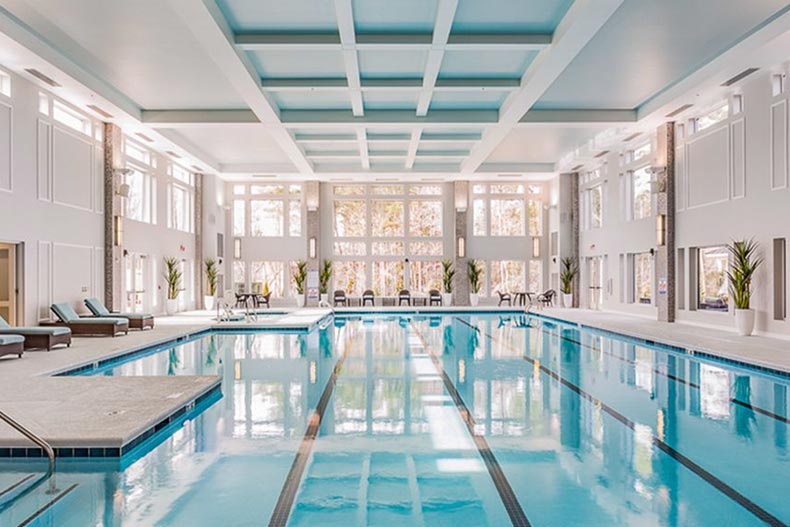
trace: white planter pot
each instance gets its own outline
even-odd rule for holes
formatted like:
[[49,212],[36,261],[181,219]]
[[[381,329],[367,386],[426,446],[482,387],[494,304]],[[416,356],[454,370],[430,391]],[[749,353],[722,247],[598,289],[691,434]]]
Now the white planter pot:
[[442,293],[442,302],[444,306],[448,306],[452,305],[452,293]]
[[215,297],[213,296],[208,295],[204,296],[204,309],[210,311],[214,310],[215,304]]
[[470,305],[474,307],[478,306],[479,302],[479,294],[474,293],[470,293]]
[[572,308],[573,306],[573,294],[567,294],[564,293],[562,294],[563,306],[567,308]]
[[749,336],[753,333],[755,321],[755,311],[752,309],[735,309],[735,317],[737,333],[741,336]]
[[297,307],[301,308],[305,306],[305,298],[304,294],[298,294],[298,296],[296,298],[297,303]]
[[166,315],[171,316],[177,312],[178,308],[178,300],[176,299],[168,299],[167,298],[165,307],[166,309]]
[[320,297],[320,303],[323,305],[325,305],[329,303],[328,299],[330,295],[326,294],[321,294]]

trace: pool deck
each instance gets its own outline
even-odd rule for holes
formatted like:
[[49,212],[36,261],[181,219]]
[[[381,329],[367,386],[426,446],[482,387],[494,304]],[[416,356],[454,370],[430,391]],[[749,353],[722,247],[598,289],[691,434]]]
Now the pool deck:
[[723,358],[784,372],[790,373],[790,340],[755,335],[747,337],[738,336],[734,331],[697,326],[685,323],[666,323],[625,314],[581,309],[547,308],[536,313],[595,328],[645,340],[649,340],[685,349],[694,352],[701,352]]
[[[259,318],[254,322],[216,322],[209,312],[190,312],[171,317],[157,317],[155,329],[114,338],[75,338],[71,348],[58,348],[50,352],[36,351],[26,352],[22,359],[0,358],[0,399],[3,411],[14,417],[57,447],[92,447],[109,448],[124,445],[169,415],[216,387],[221,380],[216,376],[133,377],[70,377],[53,375],[105,359],[130,353],[213,328],[228,330],[276,329],[302,331],[308,330],[331,314],[331,310],[324,309],[273,310],[271,315]],[[548,308],[537,313],[582,325],[653,341],[790,373],[790,341],[759,336],[739,337],[736,333],[679,323],[668,324],[623,314],[575,309]],[[474,311],[470,308],[391,307],[375,307],[376,312],[460,313]],[[27,441],[5,424],[0,423],[0,448],[31,446]],[[337,313],[371,313],[370,308],[338,308]],[[478,311],[491,312],[512,310],[493,306],[479,306]]]

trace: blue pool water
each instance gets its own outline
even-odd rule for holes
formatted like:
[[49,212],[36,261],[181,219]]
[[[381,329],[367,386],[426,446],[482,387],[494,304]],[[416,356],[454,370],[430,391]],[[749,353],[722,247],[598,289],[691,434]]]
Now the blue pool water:
[[[57,490],[74,488],[27,525],[69,527],[100,526],[424,526],[722,526],[787,525],[790,520],[790,466],[788,412],[790,379],[701,359],[614,336],[523,316],[439,315],[337,317],[325,328],[302,334],[275,333],[215,334],[152,353],[134,355],[81,375],[220,375],[223,398],[208,402],[183,424],[163,431],[140,451],[120,460],[60,460],[56,476]],[[40,469],[40,461],[8,460],[0,462],[0,525],[17,526],[59,493],[46,494],[42,487],[15,499],[22,485],[5,494],[3,490]]]

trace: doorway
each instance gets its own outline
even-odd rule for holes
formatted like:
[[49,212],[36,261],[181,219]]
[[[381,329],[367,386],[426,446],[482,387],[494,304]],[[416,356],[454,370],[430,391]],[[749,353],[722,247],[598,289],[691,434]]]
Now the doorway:
[[12,326],[17,325],[18,321],[17,307],[18,301],[17,251],[17,244],[0,243],[0,315]]

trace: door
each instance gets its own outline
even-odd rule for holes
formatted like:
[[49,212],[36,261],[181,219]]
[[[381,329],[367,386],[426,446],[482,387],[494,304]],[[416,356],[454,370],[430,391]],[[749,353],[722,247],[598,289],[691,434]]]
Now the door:
[[16,289],[16,246],[11,244],[0,244],[0,315],[12,326],[16,325],[16,312],[17,296]]
[[588,261],[589,268],[588,272],[589,280],[589,308],[597,310],[601,308],[602,298],[602,292],[603,258],[599,257],[590,257]]

